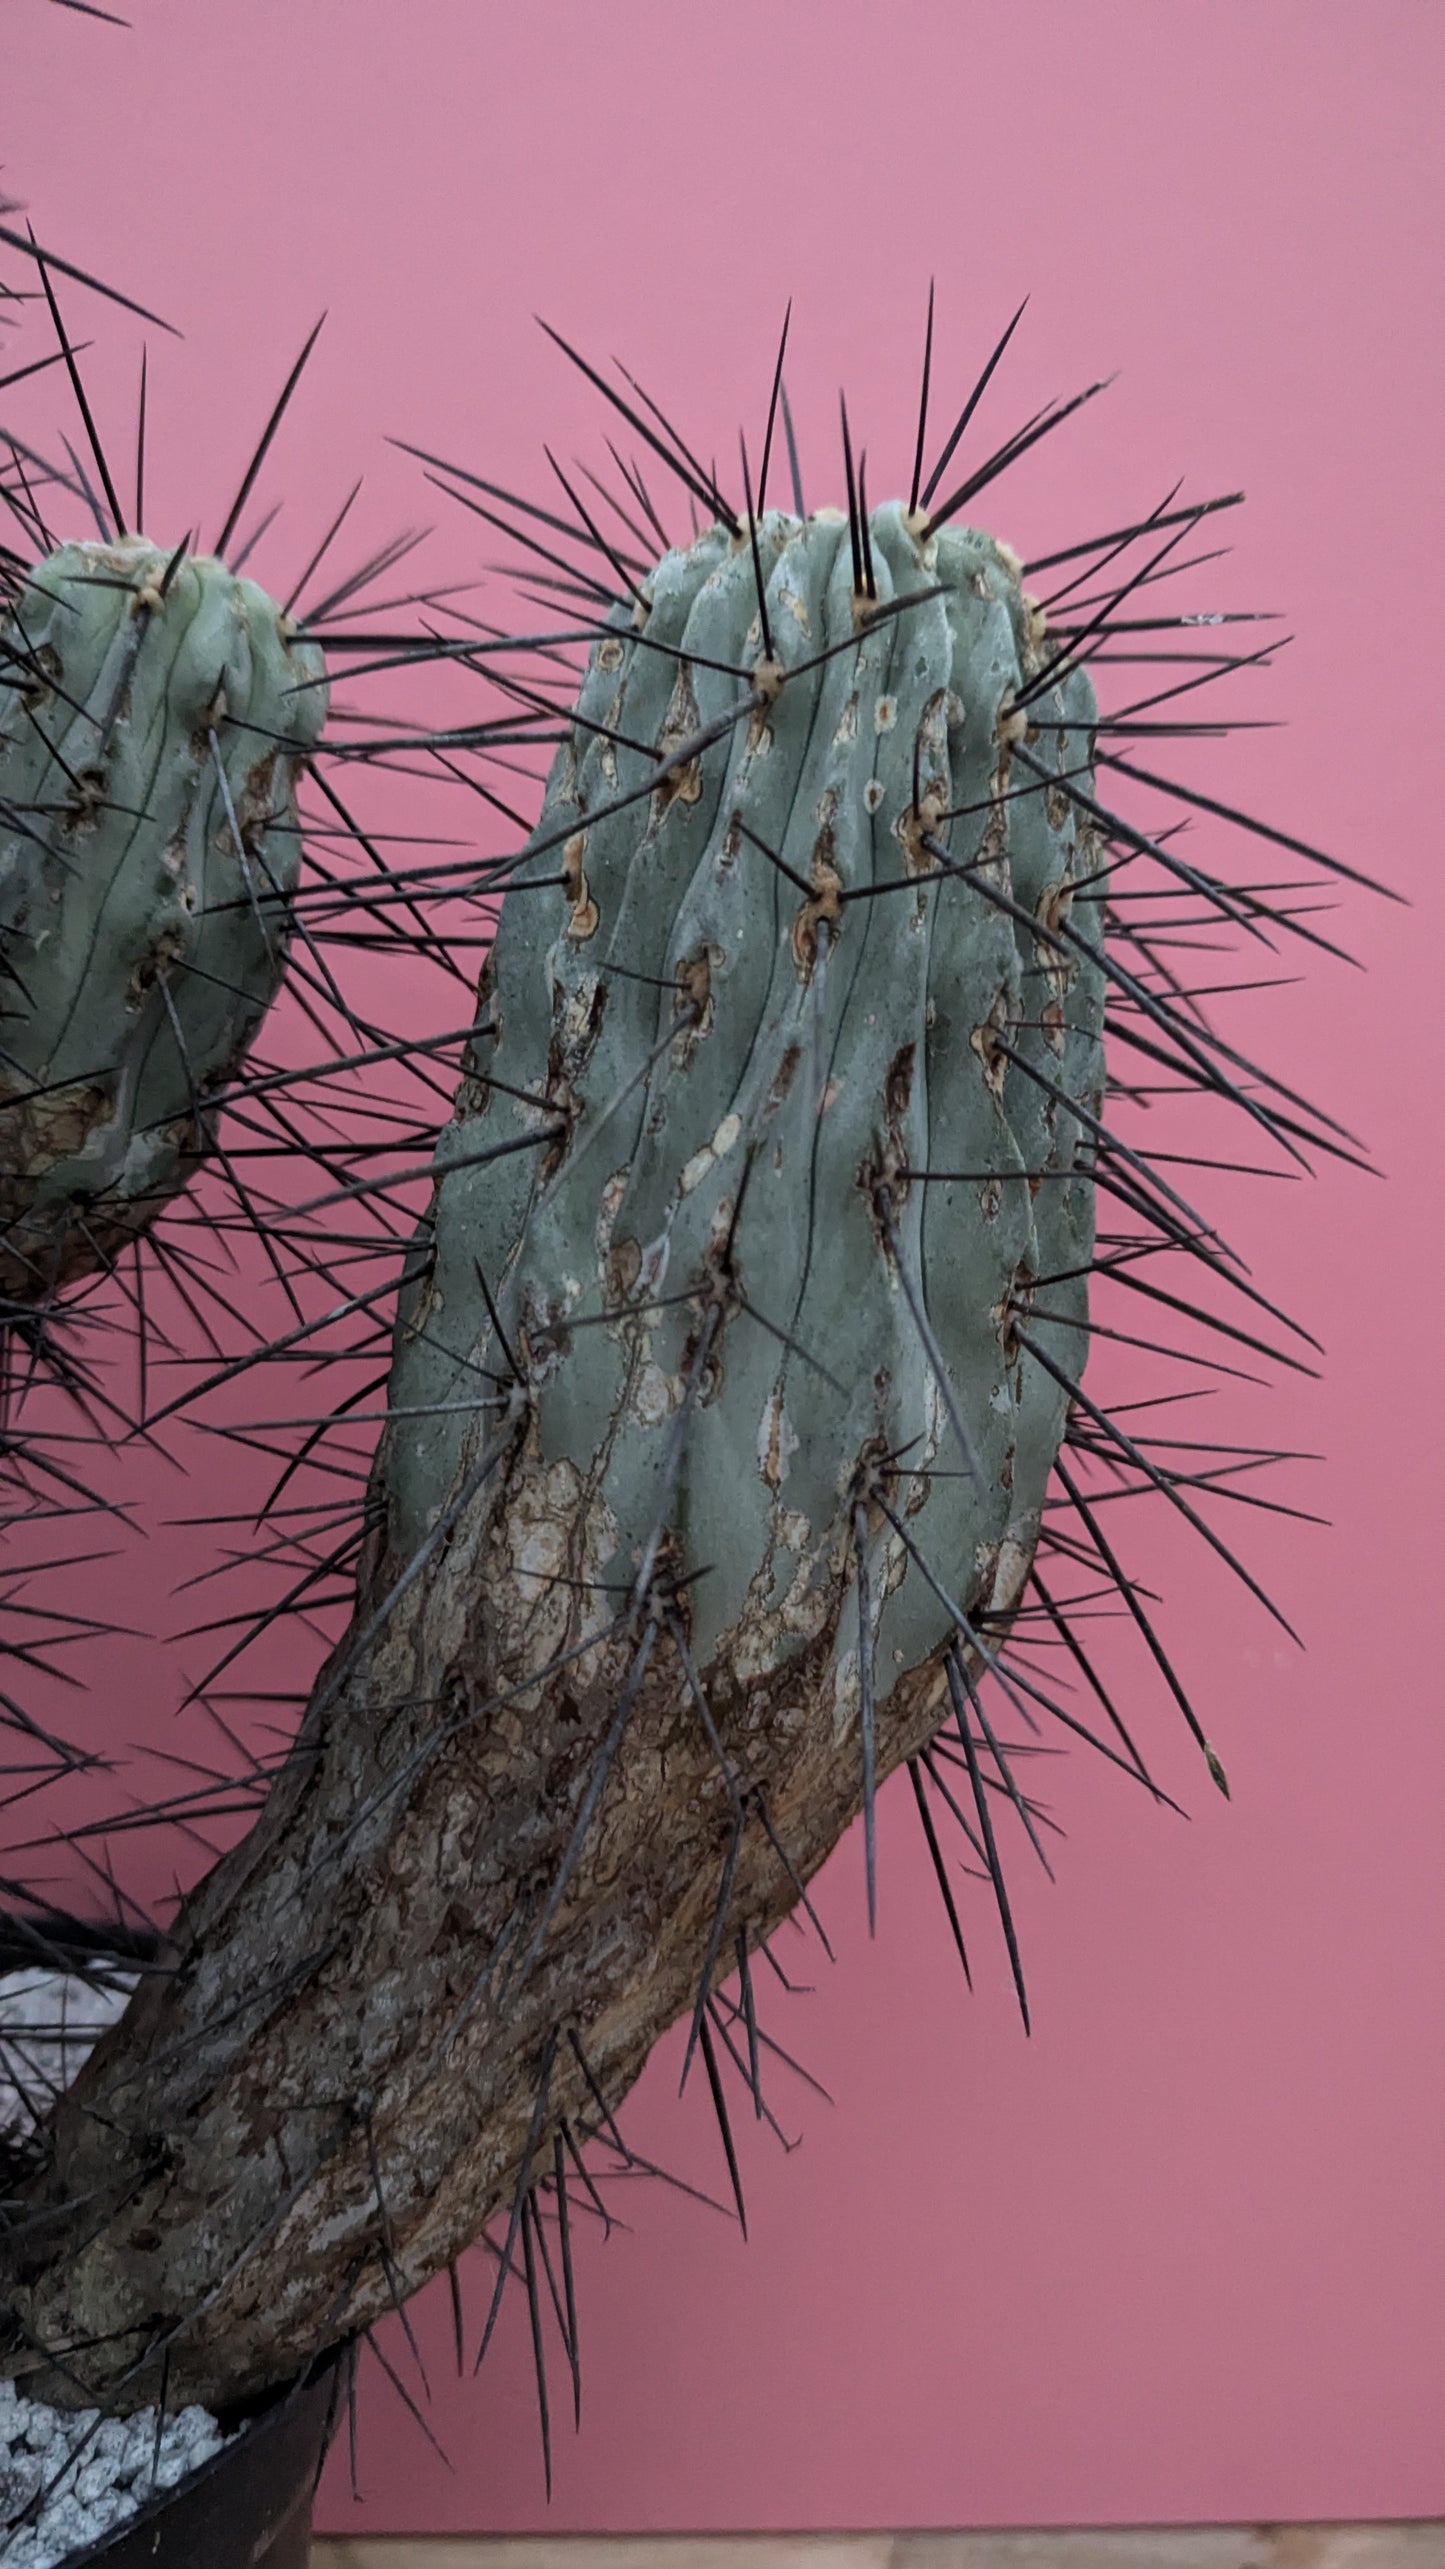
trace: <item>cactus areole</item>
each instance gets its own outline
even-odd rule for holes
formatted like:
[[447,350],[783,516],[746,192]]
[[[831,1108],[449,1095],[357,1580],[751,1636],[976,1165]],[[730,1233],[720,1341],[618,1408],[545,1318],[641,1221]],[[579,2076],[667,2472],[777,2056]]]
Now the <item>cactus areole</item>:
[[281,980],[301,851],[295,799],[296,767],[318,736],[327,706],[320,650],[296,639],[266,592],[210,557],[167,556],[141,536],[63,544],[32,572],[0,623],[0,1292],[11,1303],[41,1306],[60,1288],[105,1267],[177,1194],[212,1142],[212,1101],[236,1067]]
[[[170,2399],[228,2400],[280,2380],[439,2268],[622,2097],[664,2029],[694,2010],[774,1928],[888,1771],[966,1709],[1022,1594],[1083,1353],[1103,1064],[1098,850],[1085,804],[1095,707],[1088,676],[1056,654],[1007,546],[889,504],[860,519],[768,513],[669,552],[600,633],[483,975],[479,1019],[403,1296],[359,1602],[256,1829],[195,1892],[174,1929],[174,1974],[148,1984],[57,2111],[54,2155],[8,2253],[9,2370],[72,2347],[47,2396],[153,2396],[165,2350]],[[207,767],[183,719],[164,712],[149,640],[132,669],[131,757],[191,812]],[[49,1075],[83,1080],[83,1010],[125,1012],[130,960],[89,1000],[88,946],[77,930],[66,1042]],[[106,590],[73,692],[93,707],[119,686],[128,601]],[[210,613],[238,649],[235,594],[192,565],[193,725],[218,666],[198,638]],[[182,897],[157,846],[125,909],[137,956]],[[256,913],[233,892],[223,913],[259,988],[268,969]],[[147,1129],[165,1124],[160,1016],[148,1047]],[[55,858],[56,916],[69,918],[81,837]],[[286,659],[272,622],[254,656],[279,689]],[[239,876],[214,805],[201,843]],[[13,714],[10,762],[40,757]]]

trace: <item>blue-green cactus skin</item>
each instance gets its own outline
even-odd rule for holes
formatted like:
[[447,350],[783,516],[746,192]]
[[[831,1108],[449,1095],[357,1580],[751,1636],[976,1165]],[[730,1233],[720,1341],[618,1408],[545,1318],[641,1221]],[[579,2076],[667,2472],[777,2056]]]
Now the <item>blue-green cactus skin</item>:
[[[732,712],[764,657],[749,539],[715,528],[656,567],[644,611],[619,609],[594,651],[519,882],[563,864],[564,890],[519,892],[508,900],[484,986],[492,1038],[477,1043],[451,1126],[442,1140],[426,1276],[401,1317],[391,1399],[416,1415],[389,1435],[382,1455],[392,1562],[404,1565],[457,1493],[495,1423],[473,1405],[505,1367],[478,1276],[486,1277],[530,1396],[524,1451],[483,1503],[493,1665],[487,1683],[518,1682],[614,1613],[664,1525],[670,1560],[685,1577],[694,1658],[747,1682],[783,1668],[830,1628],[832,1688],[840,1728],[857,1717],[858,1623],[840,1612],[854,1573],[854,1507],[874,1476],[965,1616],[1006,1617],[1026,1578],[1065,1421],[1065,1395],[1052,1375],[1018,1344],[1012,1323],[1025,1310],[1030,1332],[1067,1376],[1080,1374],[1093,1238],[1092,1138],[1060,1098],[1101,1109],[1103,974],[1093,958],[1098,903],[1074,903],[1095,861],[1076,805],[1010,764],[1019,737],[1034,757],[1087,773],[1095,698],[1082,670],[1009,712],[1041,666],[1042,622],[1007,548],[968,528],[930,534],[895,504],[870,519],[877,611],[931,591],[899,613],[873,612],[855,596],[846,526],[830,511],[804,521],[769,512],[758,529],[773,655],[760,702],[642,798],[627,800],[665,756]],[[956,1634],[936,1592],[885,1514],[868,1515],[879,1702]],[[913,1301],[920,1300],[978,1464],[977,1479],[957,1441]],[[485,1163],[493,1144],[562,1123],[566,1139]]]
[[27,1305],[108,1262],[181,1188],[212,1140],[210,1104],[236,1067],[281,981],[301,851],[294,783],[326,715],[324,664],[317,646],[297,640],[267,593],[210,557],[175,564],[143,538],[65,543],[32,573],[0,626],[0,1279],[0,1293]]

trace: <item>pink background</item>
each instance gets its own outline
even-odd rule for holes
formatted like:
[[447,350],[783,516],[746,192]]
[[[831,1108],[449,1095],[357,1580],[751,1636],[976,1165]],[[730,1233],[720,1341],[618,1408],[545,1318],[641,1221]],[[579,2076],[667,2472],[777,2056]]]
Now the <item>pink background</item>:
[[[325,2530],[650,2530],[1408,2515],[1445,2513],[1444,1742],[1437,1698],[1442,1367],[1433,1323],[1442,1194],[1438,692],[1442,14],[1417,0],[975,3],[502,0],[133,0],[130,34],[11,0],[5,30],[5,175],[47,237],[183,325],[185,346],[151,335],[157,539],[223,507],[276,386],[319,309],[331,316],[272,476],[279,581],[362,469],[368,536],[434,516],[469,573],[496,549],[380,441],[391,432],[546,496],[541,442],[603,462],[601,409],[532,326],[538,310],[598,358],[619,353],[722,460],[743,405],[755,451],[783,301],[795,297],[790,379],[814,499],[830,496],[837,384],[846,381],[878,494],[907,471],[926,285],[939,280],[938,429],[1022,294],[1033,301],[985,413],[991,442],[1044,402],[1118,366],[1122,380],[1005,484],[994,523],[1026,555],[1140,513],[1182,472],[1189,497],[1243,485],[1251,500],[1184,604],[1281,608],[1297,640],[1231,702],[1288,725],[1190,749],[1176,769],[1392,879],[1410,911],[1351,893],[1328,926],[1369,965],[1368,977],[1327,961],[1221,1019],[1370,1140],[1387,1183],[1333,1167],[1294,1189],[1218,1178],[1208,1194],[1264,1282],[1328,1343],[1325,1380],[1219,1392],[1199,1432],[1312,1449],[1276,1493],[1331,1519],[1327,1530],[1254,1515],[1236,1529],[1309,1643],[1300,1654],[1158,1513],[1141,1512],[1130,1558],[1169,1598],[1164,1628],[1231,1774],[1226,1806],[1124,1643],[1109,1660],[1186,1825],[1083,1755],[1060,1761],[1047,1789],[1068,1831],[1055,1884],[1014,1867],[1036,2033],[1024,2041],[987,1900],[965,1885],[978,1992],[966,1997],[901,1778],[882,1797],[878,1940],[868,1943],[856,1838],[821,1881],[837,1969],[798,1940],[795,1971],[817,1987],[764,2018],[835,2097],[778,2088],[793,2155],[739,2120],[752,2235],[658,2187],[621,2189],[631,2233],[580,2245],[584,2429],[558,2428],[555,2502],[544,2509],[524,2317],[510,2310],[479,2382],[450,2378],[444,2301],[416,2305],[448,2472],[373,2367],[362,2398],[361,2505],[333,2463],[318,2519]],[[673,2043],[622,2117],[632,2141],[709,2188],[725,2182],[701,2094],[676,2103]],[[72,294],[101,411],[128,418],[140,329]],[[137,1642],[109,1658],[110,1705],[127,1737],[158,1723],[153,1660]],[[58,414],[44,378],[6,411],[23,435]]]

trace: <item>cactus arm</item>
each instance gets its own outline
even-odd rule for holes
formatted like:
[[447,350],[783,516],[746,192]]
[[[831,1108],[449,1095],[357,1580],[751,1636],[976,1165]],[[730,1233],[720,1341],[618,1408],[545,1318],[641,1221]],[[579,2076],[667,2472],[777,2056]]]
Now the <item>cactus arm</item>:
[[327,709],[321,652],[294,636],[265,592],[206,556],[175,565],[140,537],[63,545],[33,573],[0,630],[0,958],[6,970],[0,1049],[0,1293],[27,1307],[103,1267],[178,1194],[211,1145],[216,1101],[281,985],[300,855],[294,784]]

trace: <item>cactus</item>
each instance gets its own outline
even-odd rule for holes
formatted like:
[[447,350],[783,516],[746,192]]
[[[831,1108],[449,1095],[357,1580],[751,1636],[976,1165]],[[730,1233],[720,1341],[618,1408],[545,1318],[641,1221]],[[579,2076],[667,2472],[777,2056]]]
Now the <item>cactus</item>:
[[[892,504],[864,518],[765,516],[669,553],[596,645],[530,848],[517,862],[424,1238],[401,1314],[373,1505],[385,1507],[353,1632],[314,1697],[298,1762],[238,1858],[221,1863],[184,1920],[186,1965],[152,2002],[179,2153],[167,2200],[194,2200],[208,2259],[228,2268],[275,2173],[256,2161],[216,2212],[206,2171],[236,2155],[242,1956],[346,1942],[356,1986],[406,1986],[405,2018],[378,2032],[365,2083],[385,2087],[388,2214],[427,2266],[454,2252],[494,2208],[548,2046],[552,2111],[586,2105],[578,2054],[555,2057],[559,2013],[585,2027],[591,2068],[615,2089],[675,2016],[771,1929],[882,1777],[967,1702],[1001,1648],[1030,1567],[1063,1425],[1092,1248],[1091,1128],[1103,1086],[1098,926],[1069,929],[1072,895],[1096,863],[1077,805],[1016,767],[1016,748],[1077,777],[1095,704],[1083,670],[1049,677],[1041,623],[1007,547]],[[260,2271],[281,2288],[291,2350],[314,2338],[335,2295],[337,2238],[375,2217],[311,2102],[285,2113],[288,2210]],[[148,2261],[128,2238],[148,2199],[85,2078],[81,2162],[106,2133],[105,2193],[125,2197],[98,2301],[52,2271],[67,2317],[126,2361]],[[319,1976],[267,2015],[265,2093],[344,2082],[352,2027]],[[173,2395],[251,2387],[254,2268],[171,2351]],[[439,1758],[429,1706],[465,1696],[497,1708]],[[478,1990],[459,2033],[457,1969],[505,1955],[509,1994]],[[126,2128],[153,2128],[144,2073],[130,2063]],[[408,1846],[404,1915],[384,1849]],[[399,2168],[409,2149],[427,2164],[425,2202]],[[59,2310],[34,2305],[27,2324],[47,2337]],[[341,2316],[366,2316],[362,2281]]]
[[[764,2112],[750,1964],[860,1813],[872,1910],[874,1796],[906,1762],[956,1942],[964,1943],[932,1816],[945,1803],[984,1864],[1028,2020],[994,1814],[1035,1822],[980,1690],[986,1677],[1027,1720],[1043,1712],[1158,1792],[1051,1584],[1056,1559],[1112,1583],[1224,1790],[1224,1776],[1091,1500],[1091,1471],[1164,1495],[1261,1596],[1194,1504],[1197,1475],[1164,1465],[1085,1386],[1092,1275],[1277,1357],[1274,1341],[1137,1274],[1153,1247],[1186,1252],[1217,1288],[1273,1311],[1167,1177],[1105,1122],[1104,1029],[1238,1112],[1284,1149],[1350,1150],[1328,1120],[1221,1040],[1152,944],[1149,910],[1112,905],[1115,874],[1186,890],[1208,919],[1294,928],[1261,887],[1230,887],[1120,817],[1095,768],[1162,783],[1104,747],[1087,664],[1131,595],[1215,501],[1153,515],[1080,544],[1046,613],[1006,544],[957,521],[962,506],[1076,404],[1029,424],[951,496],[867,507],[846,439],[847,513],[781,511],[756,501],[735,512],[673,434],[666,461],[715,521],[659,558],[617,551],[579,504],[589,569],[564,585],[591,645],[574,706],[508,673],[505,718],[444,739],[450,759],[562,729],[540,819],[521,851],[471,878],[506,893],[425,1215],[406,1255],[353,1612],[250,1832],[185,1900],[136,1999],[54,2112],[7,2246],[1,2362],[57,2400],[229,2402],[280,2383],[413,2290],[505,2213],[496,2291],[524,2266],[540,2363],[541,2194],[562,2215],[584,2141],[623,2149],[612,2114],[666,2028],[688,2021],[684,2078],[701,2055],[743,2211],[723,2093],[725,2053]],[[1058,1700],[1011,1644],[1026,1593],[1109,1718],[1118,1749]],[[1095,1265],[1095,1190],[1132,1226]],[[277,1361],[316,1362],[310,1322],[281,1340]],[[283,1488],[329,1422],[302,1418]],[[1247,831],[1247,815],[1164,784]],[[661,533],[639,473],[626,493]],[[1143,568],[1105,568],[1144,538]]]
[[169,558],[140,536],[63,544],[33,571],[0,625],[0,957],[5,979],[0,1087],[0,1294],[32,1306],[112,1259],[175,1195],[212,1142],[214,1095],[234,1071],[282,978],[300,850],[295,795],[296,767],[317,739],[327,706],[320,650],[297,639],[265,591],[212,558]]

